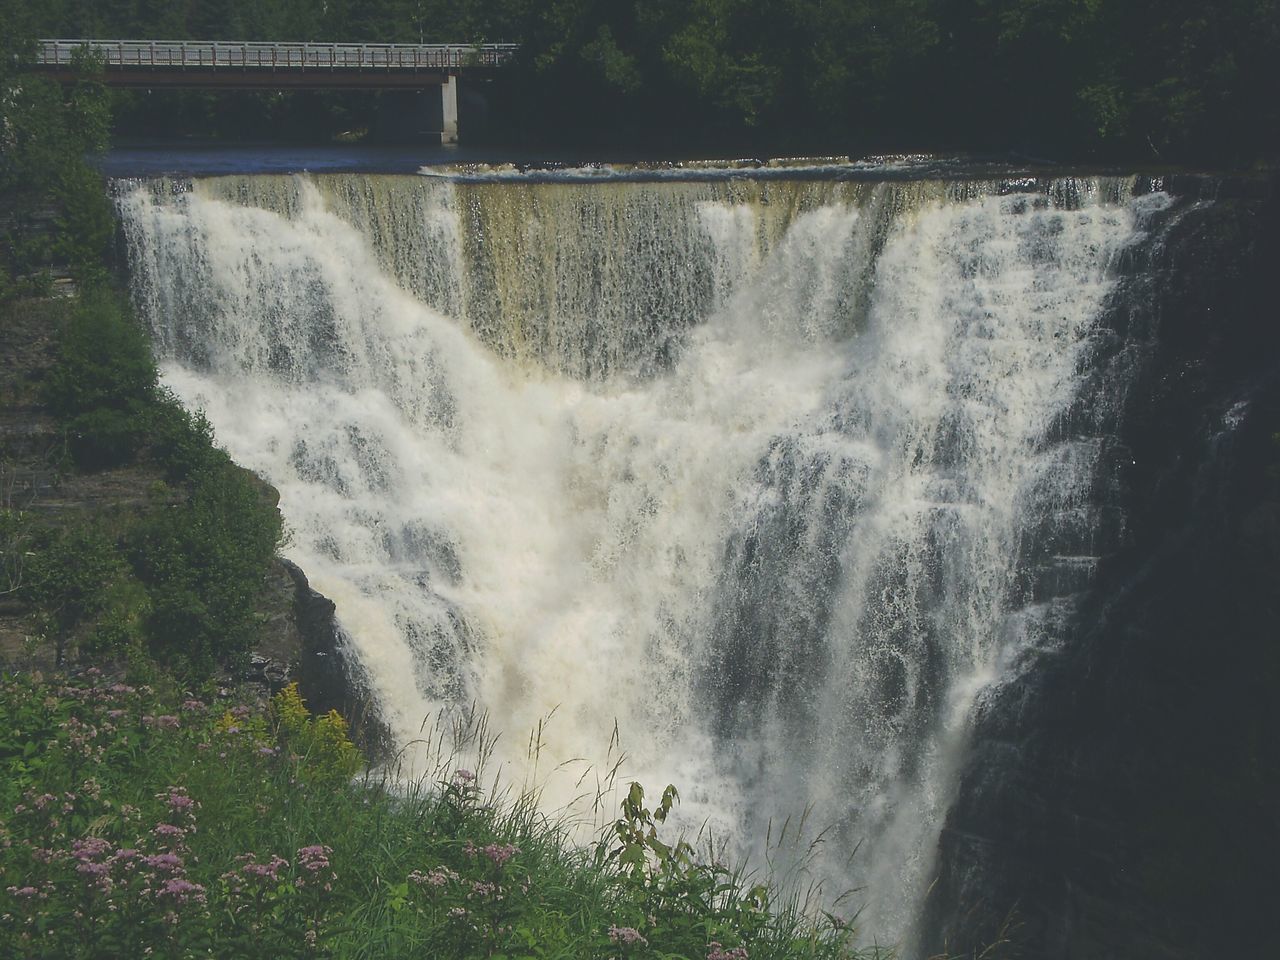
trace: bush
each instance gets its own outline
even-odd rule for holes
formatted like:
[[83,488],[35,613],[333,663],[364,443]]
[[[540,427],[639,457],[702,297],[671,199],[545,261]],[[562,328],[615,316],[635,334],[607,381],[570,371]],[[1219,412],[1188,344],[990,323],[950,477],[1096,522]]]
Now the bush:
[[225,461],[203,469],[192,479],[190,495],[184,503],[160,510],[142,522],[131,556],[137,574],[148,587],[152,603],[146,630],[153,655],[187,674],[206,675],[217,663],[236,664],[243,661],[257,636],[260,625],[256,610],[264,579],[281,537],[282,522],[278,512],[247,473]]
[[95,524],[85,523],[46,534],[44,542],[26,562],[24,588],[27,596],[36,608],[43,631],[55,639],[57,658],[62,661],[71,641],[85,635],[109,605],[112,591],[128,574],[128,569],[113,538]]
[[69,418],[103,408],[124,411],[135,410],[154,399],[158,376],[148,339],[119,297],[108,290],[99,288],[85,291],[58,338],[59,359],[50,374],[43,400],[54,415]]
[[91,472],[125,465],[134,461],[146,441],[146,409],[142,404],[134,402],[121,409],[106,407],[93,409],[70,418],[66,422],[67,445],[76,466],[83,470]]
[[[233,666],[242,661],[258,634],[257,602],[281,535],[281,518],[265,488],[214,445],[212,426],[201,412],[188,413],[170,391],[160,388],[149,341],[120,297],[102,288],[86,292],[65,323],[58,340],[59,357],[42,391],[45,404],[63,423],[73,460],[80,469],[91,471],[149,462],[163,469],[165,479],[185,493],[179,503],[161,501],[146,515],[126,521],[116,544],[80,539],[54,540],[38,552],[42,579],[29,593],[62,651],[69,639],[79,640],[84,651],[117,654],[142,649],[188,676],[206,676],[218,665]],[[76,561],[68,553],[92,548],[97,551],[71,575],[56,575],[57,567]],[[95,609],[85,607],[92,586]]]

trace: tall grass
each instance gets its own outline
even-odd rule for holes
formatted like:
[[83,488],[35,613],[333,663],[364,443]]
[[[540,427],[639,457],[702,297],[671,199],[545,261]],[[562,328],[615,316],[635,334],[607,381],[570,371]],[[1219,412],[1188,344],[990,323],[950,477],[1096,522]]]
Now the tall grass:
[[391,772],[353,776],[355,757],[340,717],[309,717],[291,688],[264,710],[207,692],[200,696],[112,682],[91,672],[79,679],[18,677],[0,681],[0,956],[43,958],[205,957],[477,958],[712,960],[834,960],[858,956],[844,923],[791,894],[699,855],[690,844],[663,838],[661,826],[676,799],[673,789],[649,806],[637,784],[627,789],[616,819],[593,845],[574,842],[574,825],[541,812],[535,792],[480,788],[483,764],[458,768],[456,744],[483,760],[493,745],[480,715],[441,719],[429,735],[435,764],[428,776],[406,782]]

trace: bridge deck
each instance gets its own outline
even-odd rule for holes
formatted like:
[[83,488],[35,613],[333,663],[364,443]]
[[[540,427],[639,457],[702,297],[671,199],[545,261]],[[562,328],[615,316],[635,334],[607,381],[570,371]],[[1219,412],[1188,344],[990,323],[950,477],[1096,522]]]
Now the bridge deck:
[[107,72],[145,70],[166,72],[192,70],[214,73],[240,71],[302,73],[314,71],[339,72],[374,72],[388,75],[424,71],[453,72],[498,67],[510,60],[517,48],[516,44],[436,44],[432,45],[388,44],[91,40],[40,40],[35,63],[48,68],[70,68],[78,52],[87,49],[104,61]]

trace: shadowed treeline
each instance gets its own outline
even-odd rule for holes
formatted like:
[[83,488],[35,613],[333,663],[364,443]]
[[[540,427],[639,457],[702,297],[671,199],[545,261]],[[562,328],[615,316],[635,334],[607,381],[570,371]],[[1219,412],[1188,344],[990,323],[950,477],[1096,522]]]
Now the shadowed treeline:
[[[367,0],[192,0],[178,5],[151,0],[54,0],[33,6],[5,0],[6,21],[31,35],[110,38],[363,41],[511,41],[523,44],[520,60],[491,91],[491,137],[524,143],[645,146],[655,150],[743,147],[769,152],[945,149],[1017,152],[1045,158],[1244,164],[1275,156],[1280,117],[1273,91],[1280,88],[1280,15],[1276,0],[804,0]],[[117,112],[120,129],[130,133],[325,135],[359,126],[370,110],[369,95],[308,95],[284,104],[283,95],[216,96],[205,93],[121,96]]]

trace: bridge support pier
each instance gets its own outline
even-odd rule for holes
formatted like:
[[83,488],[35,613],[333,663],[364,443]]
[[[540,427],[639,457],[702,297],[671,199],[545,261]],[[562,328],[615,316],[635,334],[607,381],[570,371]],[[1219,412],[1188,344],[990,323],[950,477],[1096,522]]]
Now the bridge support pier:
[[441,96],[441,126],[440,143],[445,144],[458,144],[458,112],[457,77],[450,74],[440,86]]

